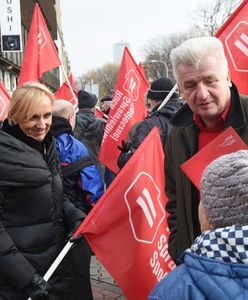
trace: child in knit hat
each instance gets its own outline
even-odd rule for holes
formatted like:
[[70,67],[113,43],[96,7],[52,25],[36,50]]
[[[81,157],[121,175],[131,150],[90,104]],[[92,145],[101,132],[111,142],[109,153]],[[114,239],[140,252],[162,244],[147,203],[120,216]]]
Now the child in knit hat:
[[199,218],[201,225],[202,235],[197,237],[190,249],[186,250],[182,258],[183,264],[175,269],[160,282],[152,292],[148,299],[150,300],[169,299],[222,299],[248,299],[248,150],[240,150],[240,151],[222,156],[213,161],[204,171],[201,180],[201,200],[199,206]]

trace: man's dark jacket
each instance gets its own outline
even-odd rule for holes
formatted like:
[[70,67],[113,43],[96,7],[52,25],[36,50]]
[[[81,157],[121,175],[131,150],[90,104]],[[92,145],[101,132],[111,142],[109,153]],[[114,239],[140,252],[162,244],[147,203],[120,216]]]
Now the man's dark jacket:
[[[80,222],[83,217],[81,211],[75,208],[69,201],[64,199],[59,166],[55,150],[55,141],[49,132],[42,144],[28,137],[16,126],[12,129],[6,122],[5,131],[0,129],[0,246],[0,299],[24,300],[29,297],[22,291],[36,272],[43,276],[62,249],[66,240],[66,232],[72,229],[75,224]],[[65,299],[67,284],[63,284],[69,270],[63,269],[55,273],[49,282],[52,286],[51,299]],[[45,149],[44,156],[42,153],[41,149]],[[55,296],[55,289],[58,296]],[[13,135],[8,134],[13,131]]]
[[[178,259],[184,250],[190,247],[194,240],[200,233],[200,229],[198,215],[198,211],[199,193],[191,182],[181,169],[180,166],[198,151],[198,138],[199,134],[198,129],[193,120],[193,113],[186,103],[175,115],[171,121],[173,127],[167,141],[165,152],[165,189],[168,200],[166,208],[169,213],[168,222],[170,231],[169,248],[169,252],[175,262],[179,263]],[[226,128],[233,127],[247,145],[248,143],[248,98],[244,96],[240,96],[234,83],[231,89],[231,104],[226,123]]]

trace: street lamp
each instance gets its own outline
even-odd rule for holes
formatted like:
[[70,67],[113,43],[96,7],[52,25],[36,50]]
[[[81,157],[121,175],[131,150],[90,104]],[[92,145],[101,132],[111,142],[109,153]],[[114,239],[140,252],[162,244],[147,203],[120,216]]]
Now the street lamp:
[[163,64],[165,69],[164,76],[167,77],[168,77],[168,69],[167,65],[164,61],[160,60],[152,59],[154,60],[150,60],[146,62],[149,63],[159,63]]

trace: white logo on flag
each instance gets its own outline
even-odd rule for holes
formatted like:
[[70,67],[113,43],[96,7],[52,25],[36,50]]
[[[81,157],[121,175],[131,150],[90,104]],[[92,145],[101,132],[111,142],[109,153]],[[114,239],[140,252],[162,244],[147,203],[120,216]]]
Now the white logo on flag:
[[38,31],[37,42],[39,46],[39,53],[40,55],[43,48],[44,48],[47,42],[47,39],[43,29],[39,24],[38,26]]
[[136,85],[136,83],[133,77],[131,77],[130,82],[130,87],[129,85],[131,93],[133,93],[134,89]]
[[247,49],[248,41],[248,36],[244,33],[243,32],[240,36],[240,39],[243,41],[237,40],[236,40],[234,44],[247,56],[248,56],[248,47]]
[[142,192],[145,198],[144,198],[140,196],[138,198],[136,201],[140,206],[142,209],[150,227],[152,227],[157,214],[156,213],[151,196],[147,188],[144,188]]
[[127,92],[132,99],[133,101],[137,101],[139,96],[139,90],[140,82],[139,78],[136,73],[132,68],[125,76],[125,80],[126,79],[123,85],[123,89]]
[[132,232],[134,237],[136,241],[149,244],[153,243],[159,228],[161,224],[165,218],[165,208],[162,206],[160,197],[161,193],[159,188],[156,184],[152,176],[148,173],[141,171],[137,176],[132,183],[125,192],[124,197],[129,213],[129,221]]
[[[248,31],[248,23],[244,21],[240,21],[231,31],[227,36],[224,42],[232,63],[234,67],[237,72],[248,72],[248,68],[246,63],[244,62],[247,60],[248,52],[248,37],[246,33],[244,33]],[[242,53],[239,52],[241,51]],[[242,55],[244,54],[245,56]]]

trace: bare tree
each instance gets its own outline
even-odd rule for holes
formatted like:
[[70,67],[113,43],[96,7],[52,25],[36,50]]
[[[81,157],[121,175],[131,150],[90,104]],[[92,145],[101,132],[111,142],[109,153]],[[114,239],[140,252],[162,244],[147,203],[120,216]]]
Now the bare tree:
[[199,6],[192,16],[192,19],[202,26],[206,31],[208,35],[214,36],[215,34],[218,30],[231,15],[238,6],[242,1],[243,0],[211,0],[204,4]]
[[183,32],[177,33],[173,33],[169,35],[163,36],[159,38],[150,40],[146,47],[144,47],[143,51],[143,55],[145,59],[143,63],[146,74],[149,81],[152,81],[164,76],[165,76],[165,64],[167,69],[168,77],[173,78],[171,62],[170,61],[170,53],[172,49],[176,47],[180,44],[185,40],[190,38],[204,35],[204,32],[197,26],[193,26],[190,30]]
[[84,85],[93,81],[94,83],[99,85],[99,98],[101,99],[103,96],[108,95],[112,95],[114,90],[117,79],[117,77],[119,70],[119,65],[114,64],[110,63],[107,63],[101,67],[94,70],[91,70],[81,76],[81,77],[77,78],[76,84],[77,88],[80,86],[80,89],[85,87],[84,86]]

